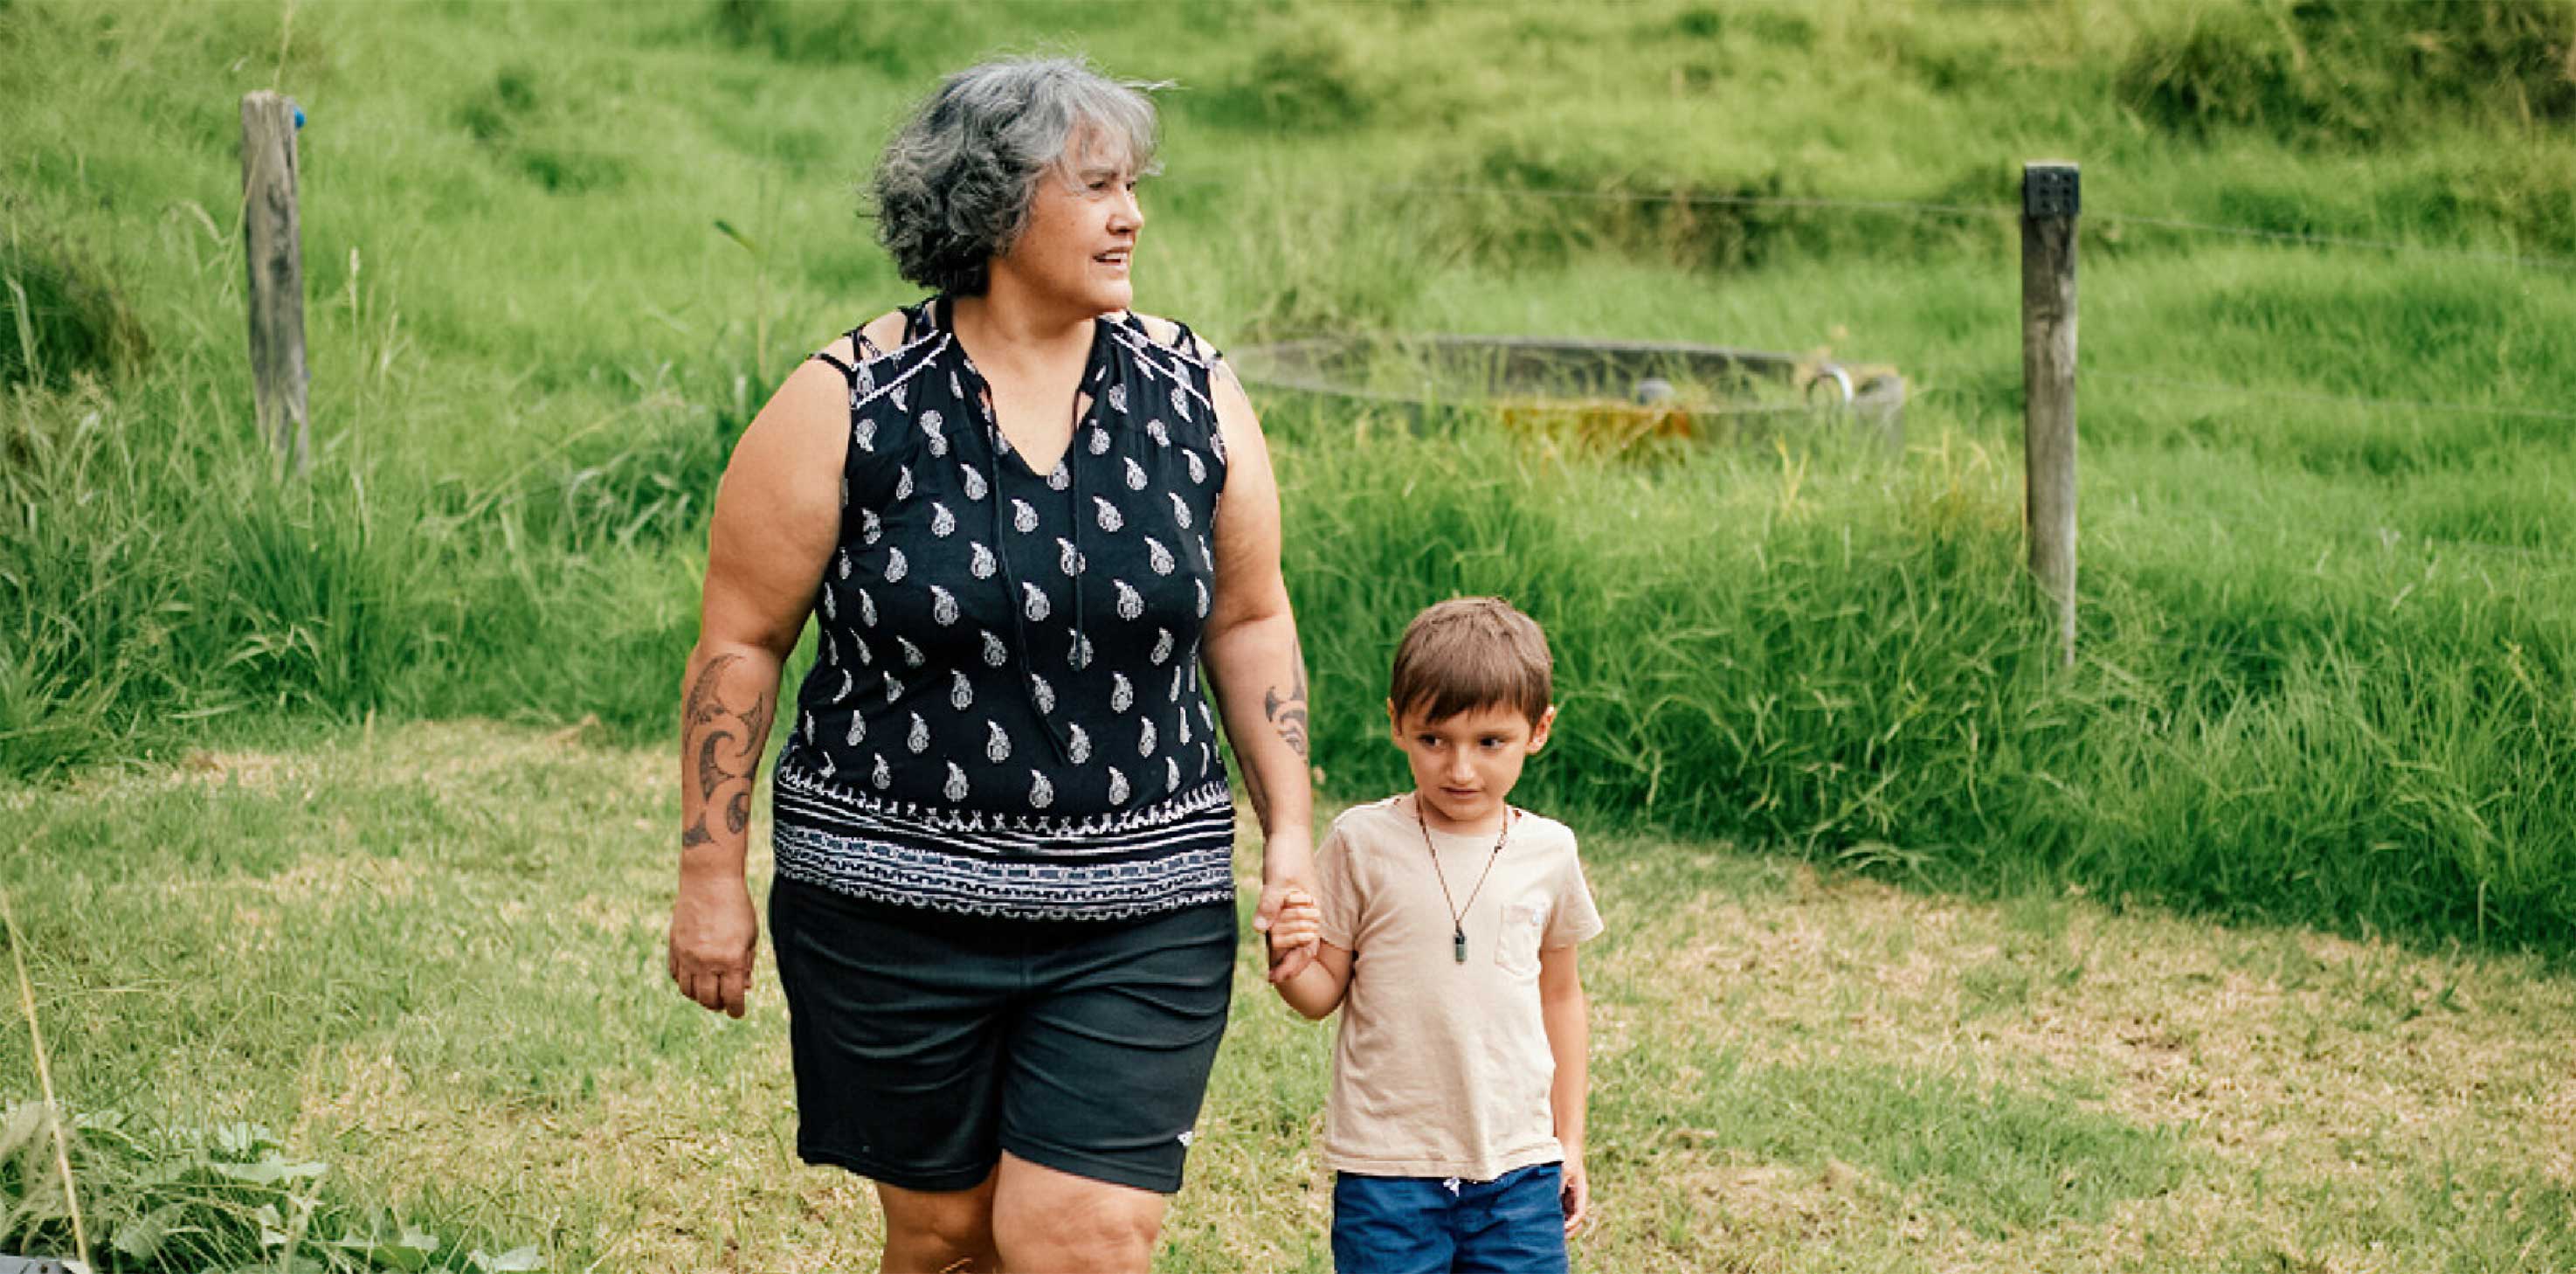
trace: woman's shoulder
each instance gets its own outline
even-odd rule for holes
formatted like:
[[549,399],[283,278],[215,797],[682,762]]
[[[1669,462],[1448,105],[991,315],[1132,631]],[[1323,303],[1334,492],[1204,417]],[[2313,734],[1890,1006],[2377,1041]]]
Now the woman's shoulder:
[[917,305],[888,311],[841,335],[818,351],[817,356],[847,371],[874,364],[882,365],[918,348],[921,342],[907,340],[924,308]]
[[1212,367],[1222,363],[1222,357],[1215,347],[1200,337],[1185,324],[1178,320],[1126,310],[1116,317],[1121,323],[1153,344],[1183,355],[1204,366]]
[[[878,487],[899,481],[898,465],[920,441],[911,413],[903,410],[903,389],[941,346],[928,323],[927,302],[886,312],[854,328],[822,347],[791,377],[772,409],[797,422],[800,439],[791,460],[798,465],[817,465],[826,449],[838,460],[830,469],[845,470],[851,500],[874,498]],[[863,469],[874,476],[867,486],[857,484]]]
[[1221,465],[1226,459],[1228,440],[1218,434],[1237,429],[1224,403],[1239,395],[1239,389],[1230,394],[1227,387],[1234,377],[1219,352],[1180,321],[1126,310],[1108,317],[1131,367],[1148,379],[1169,378],[1176,427],[1188,427],[1194,440],[1209,444]]

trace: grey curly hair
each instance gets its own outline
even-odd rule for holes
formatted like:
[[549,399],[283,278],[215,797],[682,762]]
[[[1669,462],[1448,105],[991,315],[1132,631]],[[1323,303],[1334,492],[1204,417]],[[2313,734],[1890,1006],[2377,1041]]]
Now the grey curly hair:
[[1031,57],[990,61],[953,74],[922,102],[887,144],[869,188],[878,236],[904,278],[937,292],[979,296],[988,286],[989,259],[1004,252],[1027,225],[1036,181],[1048,173],[1069,176],[1070,148],[1081,133],[1097,136],[1132,173],[1152,173],[1158,118],[1148,94],[1163,84],[1110,79],[1081,57]]

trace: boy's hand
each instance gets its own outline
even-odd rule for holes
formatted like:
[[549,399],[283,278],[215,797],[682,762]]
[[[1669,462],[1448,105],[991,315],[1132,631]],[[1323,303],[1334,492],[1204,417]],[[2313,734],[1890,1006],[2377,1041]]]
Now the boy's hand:
[[1571,1238],[1582,1229],[1590,1220],[1588,1173],[1580,1158],[1570,1158],[1562,1165],[1560,1199],[1564,1215],[1564,1233]]
[[[1292,886],[1285,891],[1279,913],[1267,932],[1271,981],[1277,982],[1283,975],[1289,955],[1302,949],[1310,961],[1320,943],[1321,909],[1304,890]],[[1307,961],[1297,961],[1301,969]]]
[[[1262,893],[1252,922],[1254,929],[1267,937],[1289,892],[1301,892],[1314,876],[1313,852],[1308,831],[1303,826],[1287,826],[1271,831],[1262,845]],[[1274,946],[1269,979],[1274,983],[1297,975],[1313,962],[1318,946],[1310,944],[1305,947]]]

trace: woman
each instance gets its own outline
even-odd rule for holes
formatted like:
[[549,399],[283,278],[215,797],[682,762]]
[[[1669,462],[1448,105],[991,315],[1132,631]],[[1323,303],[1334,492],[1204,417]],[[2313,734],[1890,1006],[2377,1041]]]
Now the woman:
[[[1280,567],[1277,494],[1257,421],[1235,377],[1185,326],[1131,314],[1130,268],[1144,220],[1135,181],[1151,165],[1156,117],[1142,90],[1063,59],[991,62],[946,80],[888,145],[873,183],[881,236],[904,276],[936,294],[840,339],[790,377],[737,444],[715,507],[699,641],[685,674],[682,863],[669,963],[679,989],[707,1008],[742,1015],[757,935],[743,868],[751,788],[776,707],[781,666],[811,615],[820,656],[798,693],[776,769],[772,935],[789,1004],[803,1157],[873,1178],[886,1216],[885,1269],[1145,1269],[1182,1164],[1226,1014],[1234,940],[1231,794],[1200,685],[1203,666],[1266,838],[1258,928],[1266,930],[1286,890],[1311,878],[1304,672]],[[1275,961],[1274,978],[1304,966],[1304,947]]]

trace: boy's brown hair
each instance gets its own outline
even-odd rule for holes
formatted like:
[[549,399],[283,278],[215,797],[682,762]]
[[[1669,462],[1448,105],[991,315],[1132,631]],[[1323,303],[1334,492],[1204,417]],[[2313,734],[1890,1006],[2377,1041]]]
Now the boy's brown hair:
[[1395,654],[1389,698],[1399,716],[1420,709],[1430,721],[1441,721],[1465,712],[1496,705],[1512,707],[1536,725],[1552,704],[1552,659],[1543,630],[1533,619],[1498,597],[1472,597],[1446,600],[1423,610],[1409,623]]

